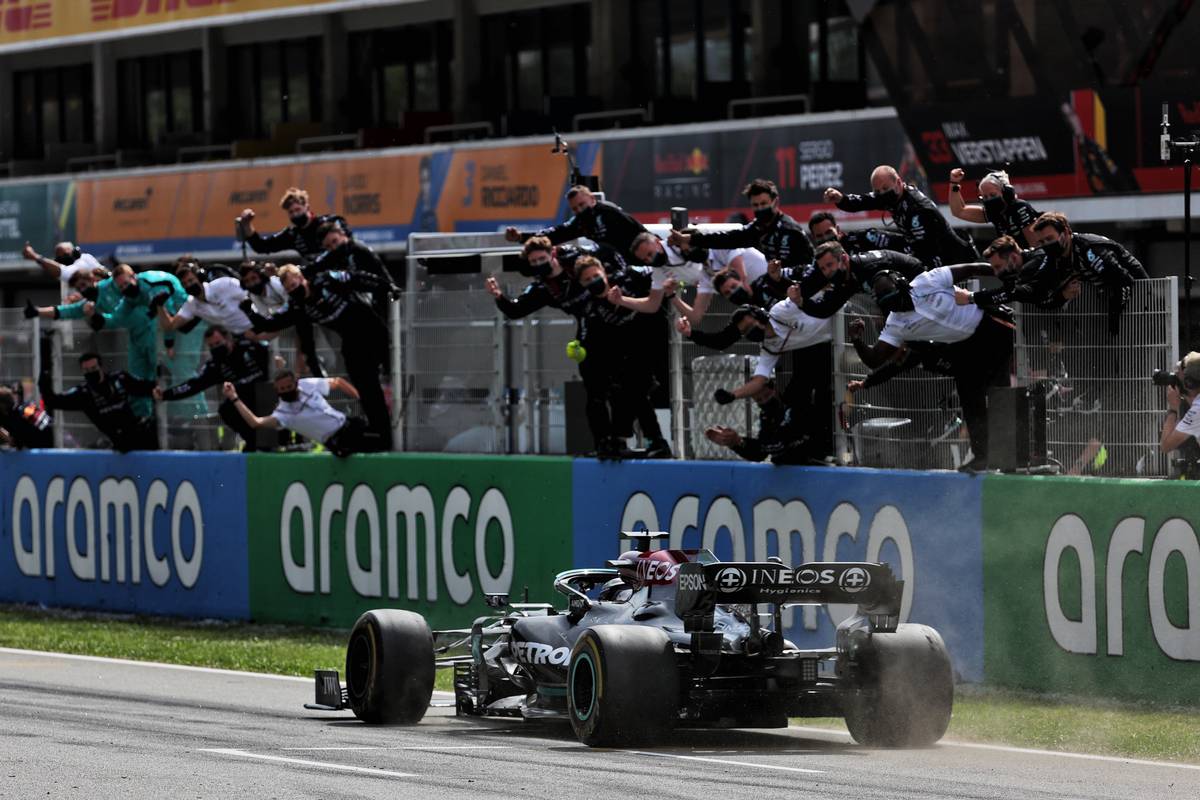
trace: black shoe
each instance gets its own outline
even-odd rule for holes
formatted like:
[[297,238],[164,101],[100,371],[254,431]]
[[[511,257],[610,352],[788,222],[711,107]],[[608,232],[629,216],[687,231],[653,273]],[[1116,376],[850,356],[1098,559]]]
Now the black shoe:
[[618,460],[622,459],[623,443],[619,439],[612,437],[607,437],[598,441],[595,457],[601,460]]
[[975,473],[986,472],[988,469],[986,458],[976,457],[957,468],[959,472],[968,473]]
[[644,457],[648,459],[670,459],[674,457],[669,443],[663,438],[659,438],[650,441],[645,451]]

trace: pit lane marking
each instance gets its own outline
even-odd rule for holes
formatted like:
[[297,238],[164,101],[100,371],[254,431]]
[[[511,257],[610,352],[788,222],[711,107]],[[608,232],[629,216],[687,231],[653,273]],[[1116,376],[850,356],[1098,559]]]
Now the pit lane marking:
[[203,748],[199,751],[231,757],[291,764],[335,771],[348,772],[383,777],[406,778],[416,776],[412,773],[406,773],[367,767],[361,767],[302,759],[253,753],[243,750],[228,748]]
[[764,769],[811,774],[824,774],[825,770],[820,770],[750,762],[694,756],[644,751],[630,751],[632,754],[662,758],[671,758],[675,759]]

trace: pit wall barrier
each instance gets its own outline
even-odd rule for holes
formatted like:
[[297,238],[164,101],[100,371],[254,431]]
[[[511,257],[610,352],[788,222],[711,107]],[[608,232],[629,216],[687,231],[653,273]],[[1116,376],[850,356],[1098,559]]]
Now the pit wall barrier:
[[[1195,531],[1200,497],[1188,483],[783,467],[737,463],[603,463],[585,459],[386,454],[341,459],[308,455],[47,453],[0,453],[0,601],[155,614],[234,619],[346,628],[368,607],[398,606],[424,613],[434,627],[463,627],[486,610],[483,594],[506,591],[514,599],[563,604],[550,586],[555,573],[573,566],[595,566],[621,553],[618,530],[666,530],[671,546],[709,546],[722,559],[883,560],[905,581],[902,617],[938,627],[948,642],[959,679],[1010,687],[1200,704],[1200,544]],[[831,646],[834,625],[853,609],[838,605],[785,611],[786,635],[802,647]]]

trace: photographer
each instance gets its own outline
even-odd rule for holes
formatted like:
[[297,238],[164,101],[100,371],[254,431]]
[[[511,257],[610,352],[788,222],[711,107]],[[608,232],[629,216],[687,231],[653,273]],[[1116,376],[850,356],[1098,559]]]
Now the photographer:
[[310,208],[308,191],[291,186],[284,194],[280,202],[280,207],[287,214],[290,224],[278,233],[262,236],[254,229],[253,222],[256,212],[248,207],[237,220],[239,231],[242,238],[256,253],[265,254],[289,250],[297,252],[306,264],[311,264],[322,252],[322,241],[318,231],[322,224],[330,221],[339,223],[345,231],[350,229],[341,216],[331,214],[318,216]]
[[645,227],[620,207],[610,202],[598,200],[588,187],[577,184],[568,190],[566,197],[573,216],[561,224],[537,232],[522,232],[514,227],[508,227],[505,232],[506,239],[511,242],[525,242],[534,237],[545,237],[553,244],[560,244],[583,236],[594,242],[612,247],[623,257],[631,252],[635,237],[646,232]]
[[672,230],[669,239],[671,244],[682,249],[691,248],[729,249],[736,248],[757,248],[768,261],[777,261],[784,267],[804,265],[812,262],[813,248],[803,227],[794,219],[781,211],[778,189],[772,181],[760,178],[748,184],[742,192],[749,201],[754,219],[739,230],[708,233],[689,233]]
[[929,268],[978,261],[978,256],[974,244],[953,231],[935,203],[915,187],[902,180],[893,166],[881,165],[874,169],[870,178],[872,191],[864,195],[845,194],[833,187],[825,189],[824,200],[845,211],[883,210],[890,213],[896,225],[909,239],[913,254]]
[[[1168,407],[1160,438],[1160,452],[1167,453],[1194,444],[1200,436],[1200,406],[1196,402],[1197,395],[1200,394],[1200,354],[1194,351],[1188,353],[1178,364],[1172,381],[1167,385],[1167,403]],[[1188,406],[1186,413],[1180,416],[1181,399],[1186,399]]]
[[[154,388],[154,399],[161,401],[175,401],[195,395],[219,383],[228,382],[234,384],[238,396],[249,406],[258,411],[254,388],[267,380],[270,354],[266,346],[234,335],[219,326],[212,326],[204,333],[204,341],[209,349],[210,358],[192,378],[166,389]],[[245,453],[257,450],[255,432],[227,400],[218,407],[220,419],[243,439]]]
[[282,370],[275,375],[274,384],[279,403],[268,417],[259,417],[242,401],[234,384],[230,382],[223,383],[222,393],[251,430],[285,428],[307,438],[322,444],[336,456],[345,457],[355,453],[374,452],[389,449],[391,444],[383,442],[372,424],[360,417],[349,417],[332,407],[326,399],[333,389],[356,399],[360,396],[352,384],[342,378],[312,378],[298,379],[291,370]]
[[389,450],[392,443],[390,418],[380,379],[389,366],[390,335],[386,325],[360,295],[388,292],[391,285],[371,273],[334,271],[319,273],[310,281],[296,265],[286,265],[279,270],[280,280],[289,297],[287,310],[266,319],[255,312],[249,299],[243,302],[241,308],[251,321],[256,332],[269,333],[295,326],[305,361],[313,375],[323,377],[313,334],[313,324],[319,324],[337,333],[341,340],[341,352],[350,381],[361,395],[362,406],[380,449]]
[[33,448],[53,448],[52,418],[34,402],[23,402],[15,389],[7,386],[0,386],[0,444],[18,449]]
[[134,396],[151,397],[156,387],[154,380],[141,380],[123,371],[107,372],[103,369],[101,358],[97,353],[88,352],[81,355],[79,361],[85,382],[60,393],[54,392],[50,371],[44,371],[39,378],[39,391],[46,409],[81,410],[99,431],[110,440],[113,449],[119,452],[159,449],[157,427],[153,416],[143,417],[134,412],[131,401]]

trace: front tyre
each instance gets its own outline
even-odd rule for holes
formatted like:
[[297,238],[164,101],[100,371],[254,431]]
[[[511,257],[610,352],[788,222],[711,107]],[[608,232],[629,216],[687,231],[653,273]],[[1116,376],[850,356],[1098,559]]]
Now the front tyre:
[[674,650],[666,633],[659,629],[633,625],[600,625],[587,630],[578,640],[572,650],[568,673],[568,713],[573,730],[580,741],[590,746],[615,747],[656,744],[669,732],[677,717],[679,705],[679,677]]
[[949,724],[953,702],[953,672],[945,644],[936,630],[925,625],[901,624],[894,633],[873,633],[864,653],[858,655],[858,678],[845,699],[844,708],[846,724],[852,736],[858,743],[868,746],[899,747],[927,747],[941,739]]
[[413,612],[391,609],[377,609],[365,613],[359,618],[351,632],[346,655],[347,689],[351,706],[356,717],[368,723],[385,724],[389,723],[414,724],[420,721],[429,705],[433,689],[435,670],[432,633],[423,617]]

